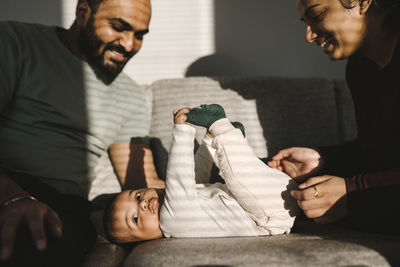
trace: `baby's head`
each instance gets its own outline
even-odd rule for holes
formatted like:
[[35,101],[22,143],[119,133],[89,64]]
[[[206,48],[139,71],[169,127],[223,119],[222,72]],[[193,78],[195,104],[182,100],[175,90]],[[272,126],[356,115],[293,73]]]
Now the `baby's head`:
[[125,190],[118,194],[105,211],[104,218],[104,225],[105,231],[111,242],[118,243],[126,243],[154,239],[162,237],[159,220],[159,209],[164,199],[164,189],[142,188],[144,189],[132,190]]

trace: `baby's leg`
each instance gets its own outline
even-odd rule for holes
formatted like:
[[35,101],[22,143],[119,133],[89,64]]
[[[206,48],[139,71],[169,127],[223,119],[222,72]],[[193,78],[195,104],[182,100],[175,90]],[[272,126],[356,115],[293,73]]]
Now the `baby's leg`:
[[195,155],[195,169],[196,183],[201,184],[206,184],[210,183],[211,173],[212,168],[216,157],[216,153],[214,148],[211,147],[212,138],[206,135],[203,139]]
[[298,209],[295,201],[289,194],[290,190],[296,188],[296,183],[287,175],[277,170],[270,168],[257,157],[239,130],[235,129],[227,119],[222,119],[215,122],[209,129],[214,138],[212,145],[216,149],[221,173],[229,189],[241,205],[257,223],[271,234],[280,234],[289,232],[293,225],[294,219]]

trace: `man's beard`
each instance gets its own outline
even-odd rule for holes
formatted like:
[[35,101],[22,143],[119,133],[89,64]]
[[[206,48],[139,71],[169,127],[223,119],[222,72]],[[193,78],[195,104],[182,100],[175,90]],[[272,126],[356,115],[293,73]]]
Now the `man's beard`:
[[[89,20],[85,28],[80,31],[78,38],[79,47],[85,56],[88,63],[91,67],[95,73],[98,79],[102,81],[107,85],[111,84],[120,73],[128,61],[134,54],[134,52],[126,52],[122,46],[111,43],[105,45],[104,49],[101,53],[100,49],[104,44],[98,37],[94,32],[93,21],[93,15]],[[114,61],[112,58],[110,59],[115,65],[111,66],[104,63],[104,55],[107,50],[113,50],[123,55],[126,59],[125,61],[121,62]]]

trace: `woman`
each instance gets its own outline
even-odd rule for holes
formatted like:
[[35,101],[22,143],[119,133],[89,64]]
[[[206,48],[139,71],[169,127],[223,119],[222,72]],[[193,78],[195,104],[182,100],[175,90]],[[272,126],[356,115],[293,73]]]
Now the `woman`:
[[345,219],[359,228],[396,231],[392,226],[397,225],[396,216],[400,208],[400,57],[399,24],[400,18],[400,0],[296,0],[301,18],[306,24],[306,41],[310,43],[316,42],[332,60],[348,58],[346,77],[354,101],[358,130],[358,137],[355,141],[341,145],[316,149],[296,147],[280,150],[267,165],[283,171],[300,183],[299,188],[291,193],[303,210],[306,216],[320,223],[325,223]]

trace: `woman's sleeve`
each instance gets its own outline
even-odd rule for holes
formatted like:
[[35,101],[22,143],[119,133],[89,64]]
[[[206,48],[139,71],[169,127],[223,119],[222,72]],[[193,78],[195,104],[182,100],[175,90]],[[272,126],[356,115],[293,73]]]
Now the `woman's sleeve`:
[[346,188],[346,197],[348,212],[348,221],[358,227],[365,228],[368,230],[375,230],[367,228],[381,226],[382,230],[386,227],[392,228],[391,226],[400,223],[397,215],[400,209],[395,203],[399,203],[400,189],[400,169],[394,169],[374,172],[365,170],[369,166],[362,166],[367,161],[363,158],[363,154],[359,148],[356,141],[341,145],[322,148],[318,148],[325,162],[322,174],[329,174],[345,178]]
[[321,147],[317,147],[316,149],[320,154],[322,158],[323,166],[320,173],[334,175],[342,177],[350,176],[360,172],[362,169],[363,159],[362,153],[358,146],[357,141],[353,141],[342,144],[333,146]]

